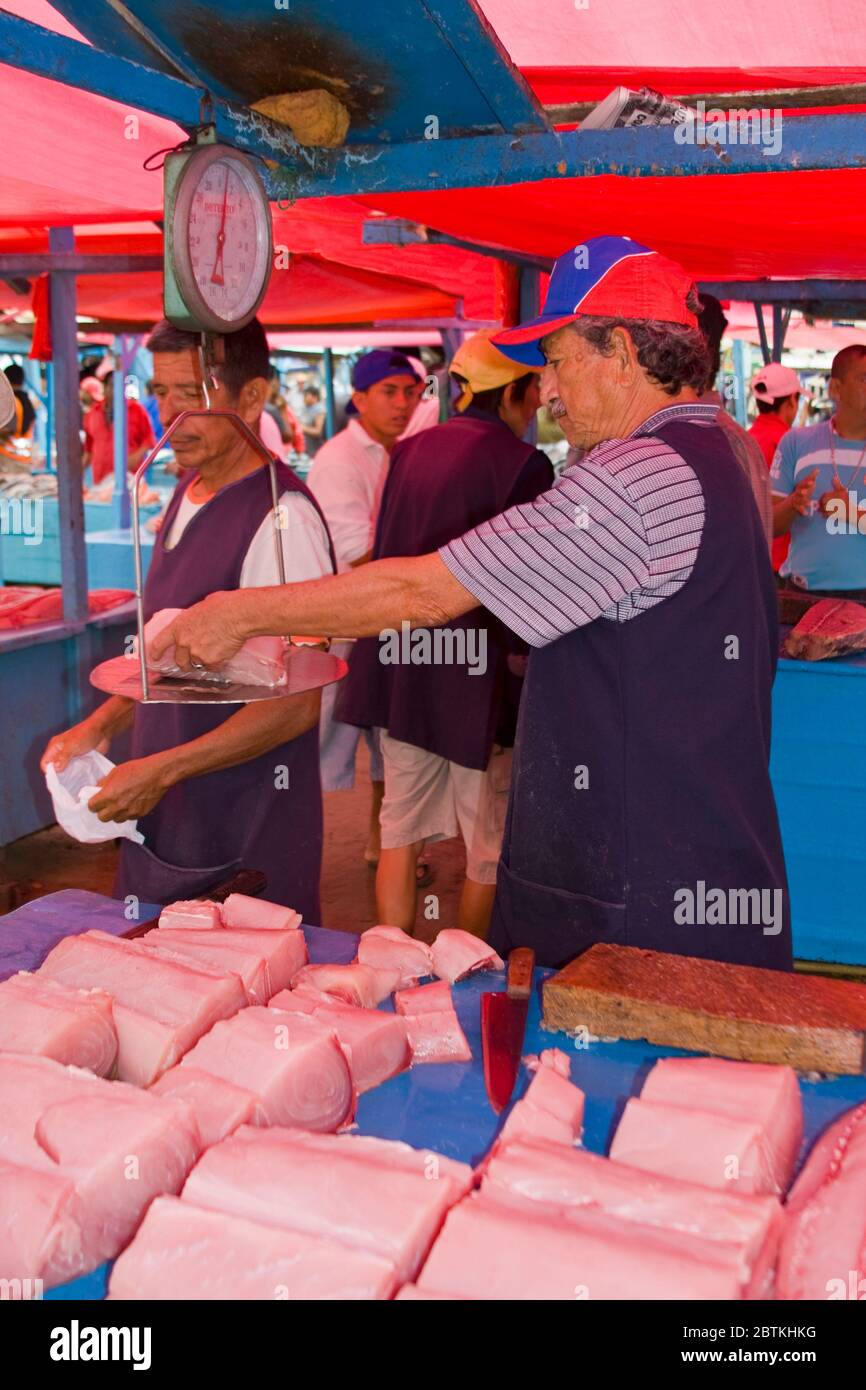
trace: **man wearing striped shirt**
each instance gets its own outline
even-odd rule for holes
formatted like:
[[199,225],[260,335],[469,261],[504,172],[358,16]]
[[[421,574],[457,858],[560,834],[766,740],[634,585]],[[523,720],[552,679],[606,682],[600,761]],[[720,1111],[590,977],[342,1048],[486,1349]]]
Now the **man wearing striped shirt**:
[[438,626],[482,603],[531,646],[514,755],[514,773],[491,932],[497,950],[530,944],[543,964],[559,965],[598,941],[785,969],[792,965],[784,859],[769,774],[770,698],[778,641],[775,589],[762,527],[749,488],[711,406],[698,403],[709,365],[696,318],[697,296],[683,268],[627,238],[600,236],[557,259],[543,312],[535,321],[496,336],[497,347],[522,362],[544,366],[541,395],[572,445],[587,452],[549,491],[474,528],[433,555],[375,562],[352,576],[213,598],[178,618],[161,641],[208,665],[223,659],[252,633],[315,630],[367,636],[407,620],[418,626]]

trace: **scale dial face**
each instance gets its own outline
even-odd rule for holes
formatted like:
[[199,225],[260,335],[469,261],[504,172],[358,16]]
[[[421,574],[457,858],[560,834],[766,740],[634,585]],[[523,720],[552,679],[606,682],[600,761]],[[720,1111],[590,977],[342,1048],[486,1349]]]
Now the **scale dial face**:
[[270,208],[262,182],[251,160],[226,146],[205,146],[191,155],[180,177],[171,222],[173,257],[178,286],[190,314],[205,330],[226,333],[241,328],[253,318],[267,290],[272,262],[272,238]]

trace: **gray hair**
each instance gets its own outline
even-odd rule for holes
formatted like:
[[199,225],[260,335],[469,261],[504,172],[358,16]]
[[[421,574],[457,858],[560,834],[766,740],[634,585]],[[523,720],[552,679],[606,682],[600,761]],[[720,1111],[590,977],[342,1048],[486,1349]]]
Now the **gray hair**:
[[671,322],[632,319],[624,317],[582,315],[568,326],[603,356],[612,355],[611,336],[615,328],[626,329],[634,344],[639,364],[646,374],[670,395],[675,395],[684,387],[691,387],[702,394],[712,371],[706,339],[699,328]]

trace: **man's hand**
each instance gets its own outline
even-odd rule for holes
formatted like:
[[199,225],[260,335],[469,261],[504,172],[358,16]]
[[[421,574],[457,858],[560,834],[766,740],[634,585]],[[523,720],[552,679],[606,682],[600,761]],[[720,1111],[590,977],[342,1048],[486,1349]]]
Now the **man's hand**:
[[117,766],[100,781],[98,791],[88,804],[90,810],[94,811],[102,822],[134,820],[146,815],[155,807],[172,784],[172,779],[166,761],[166,755],[162,754],[133,760]]
[[[819,510],[825,516],[829,516],[831,503],[837,503],[832,509],[834,515],[838,515],[840,510],[839,504],[841,504],[842,513],[848,521],[849,518],[849,500],[848,491],[843,485],[837,474],[833,474],[833,488],[825,492],[819,500]],[[854,521],[858,520],[855,515]]]
[[793,510],[800,515],[809,515],[813,491],[819,470],[814,469],[796,485],[788,499]]
[[249,628],[244,626],[244,614],[248,606],[245,600],[250,591],[239,590],[212,594],[199,603],[180,613],[171,625],[163,629],[149,644],[149,653],[156,660],[173,645],[175,663],[185,671],[195,663],[208,668],[216,667],[236,653],[250,634]]
[[98,727],[88,720],[84,720],[64,732],[53,737],[46,746],[40,761],[40,767],[44,773],[49,763],[53,764],[57,772],[61,772],[71,760],[94,750],[105,753],[109,745],[109,740]]

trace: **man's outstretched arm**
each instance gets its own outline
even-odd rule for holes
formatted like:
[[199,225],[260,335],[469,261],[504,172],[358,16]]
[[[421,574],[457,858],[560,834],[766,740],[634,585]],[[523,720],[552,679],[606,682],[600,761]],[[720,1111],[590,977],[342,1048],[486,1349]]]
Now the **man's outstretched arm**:
[[478,600],[450,571],[437,552],[423,556],[387,559],[367,564],[345,574],[307,582],[213,594],[181,614],[151,642],[150,651],[155,658],[174,645],[176,663],[185,669],[193,661],[213,667],[231,657],[248,637],[259,635],[321,634],[327,636],[354,637],[371,636],[406,621],[420,627],[439,626],[479,605]]

